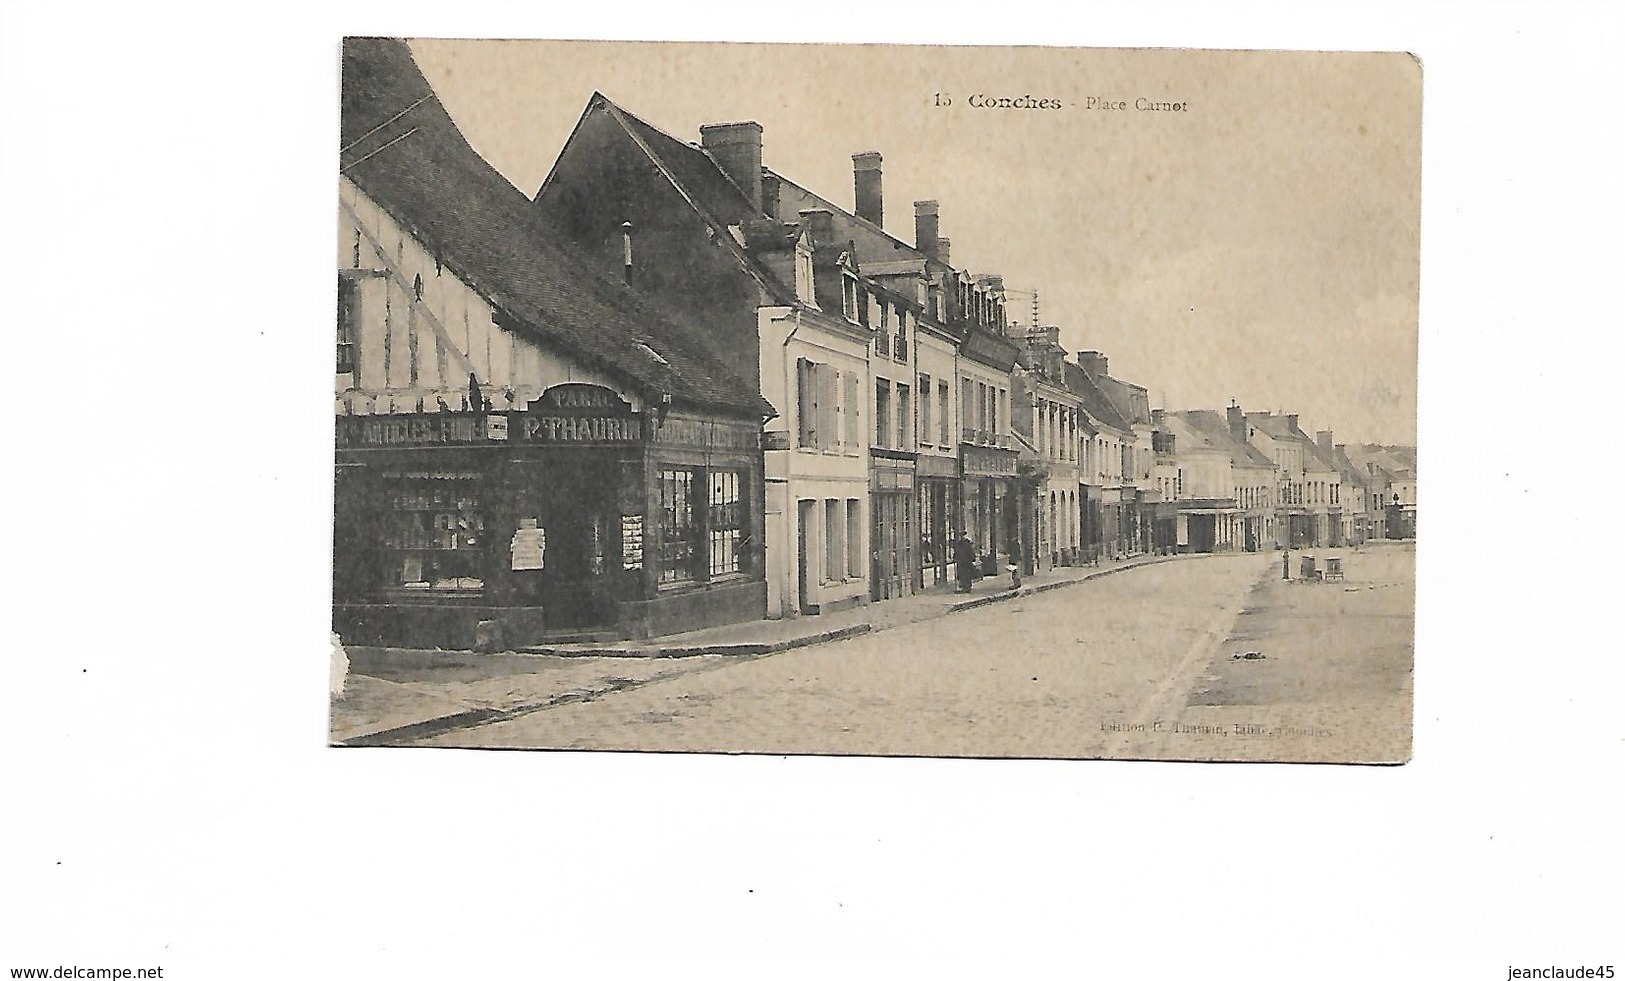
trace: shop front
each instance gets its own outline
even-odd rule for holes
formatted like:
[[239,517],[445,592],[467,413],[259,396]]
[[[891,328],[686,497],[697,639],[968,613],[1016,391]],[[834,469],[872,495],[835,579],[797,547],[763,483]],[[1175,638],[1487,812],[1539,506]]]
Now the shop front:
[[985,576],[998,575],[1021,554],[1019,494],[1017,472],[1017,450],[998,447],[962,444],[960,463],[963,526],[977,550]]
[[553,387],[523,410],[506,413],[454,412],[339,417],[335,499],[334,628],[347,643],[450,648],[510,648],[573,636],[643,637],[763,616],[765,600],[760,561],[761,468],[758,432],[751,422],[671,413],[667,418],[639,412],[615,391],[595,385],[567,384]]
[[921,543],[917,541],[914,453],[872,448],[870,464],[871,554],[870,600],[880,601],[913,594],[918,587],[919,576],[916,567]]
[[952,546],[962,529],[960,507],[960,480],[958,460],[952,457],[921,454],[917,461],[916,482],[921,539],[920,564],[922,589],[954,582],[955,571],[952,564]]

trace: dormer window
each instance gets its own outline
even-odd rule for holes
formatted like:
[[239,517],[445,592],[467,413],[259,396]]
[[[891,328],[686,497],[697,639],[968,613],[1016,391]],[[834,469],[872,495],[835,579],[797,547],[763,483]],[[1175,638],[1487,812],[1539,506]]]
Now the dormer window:
[[843,314],[848,321],[855,323],[859,322],[860,316],[859,311],[860,295],[856,278],[850,275],[842,275],[843,290],[842,294]]
[[813,264],[811,251],[804,246],[798,243],[796,250],[795,271],[795,287],[798,300],[809,305],[815,305],[813,282]]

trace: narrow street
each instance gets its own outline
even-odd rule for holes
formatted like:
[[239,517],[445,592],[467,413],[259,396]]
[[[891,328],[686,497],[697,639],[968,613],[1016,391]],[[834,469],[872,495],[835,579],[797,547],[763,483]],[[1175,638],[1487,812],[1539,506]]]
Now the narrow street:
[[[755,659],[704,662],[650,684],[555,706],[514,719],[435,736],[418,744],[438,746],[814,754],[1058,757],[1393,759],[1408,756],[1412,548],[1393,547],[1350,555],[1347,583],[1291,584],[1278,582],[1279,553],[1216,556],[1151,566],[1044,594],[844,641]],[[1263,660],[1231,660],[1233,653],[1263,649]]]

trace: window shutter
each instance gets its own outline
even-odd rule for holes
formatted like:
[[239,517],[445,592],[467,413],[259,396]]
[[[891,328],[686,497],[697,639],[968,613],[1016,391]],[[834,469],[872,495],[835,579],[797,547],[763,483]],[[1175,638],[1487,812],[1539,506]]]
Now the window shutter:
[[865,431],[860,408],[862,404],[862,395],[861,380],[857,372],[849,372],[847,376],[846,403],[848,407],[847,438],[848,445],[856,452],[861,451]]
[[826,450],[835,448],[836,417],[835,410],[836,401],[835,370],[830,364],[818,365],[820,379],[819,392],[820,414],[820,432],[818,442],[819,447]]
[[813,384],[812,365],[806,358],[797,360],[797,401],[799,446],[810,447],[814,445],[815,430],[816,398]]
[[838,370],[834,370],[833,401],[836,424],[831,431],[832,446],[837,449],[844,448],[847,438],[847,431],[848,425],[844,417],[844,407],[840,397],[844,391],[842,387],[842,373]]

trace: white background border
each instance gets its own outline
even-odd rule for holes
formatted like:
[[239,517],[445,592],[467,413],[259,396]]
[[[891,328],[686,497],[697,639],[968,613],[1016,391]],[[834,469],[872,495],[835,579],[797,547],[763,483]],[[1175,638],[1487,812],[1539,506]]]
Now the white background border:
[[[1022,4],[707,6],[703,17],[663,5],[584,4],[576,14],[514,6],[391,2],[323,14],[230,5],[8,6],[0,24],[10,426],[8,592],[0,966],[166,966],[165,978],[595,976],[647,973],[805,977],[914,973],[1179,977],[1504,977],[1507,966],[1624,964],[1620,878],[1621,681],[1613,511],[1621,325],[1621,16],[1602,4],[1337,4],[1154,4],[1064,13]],[[748,758],[324,749],[329,475],[310,449],[331,445],[325,347],[310,343],[330,321],[338,39],[343,33],[1410,50],[1423,57],[1425,96],[1421,428],[1423,500],[1415,762],[1403,768]]]

